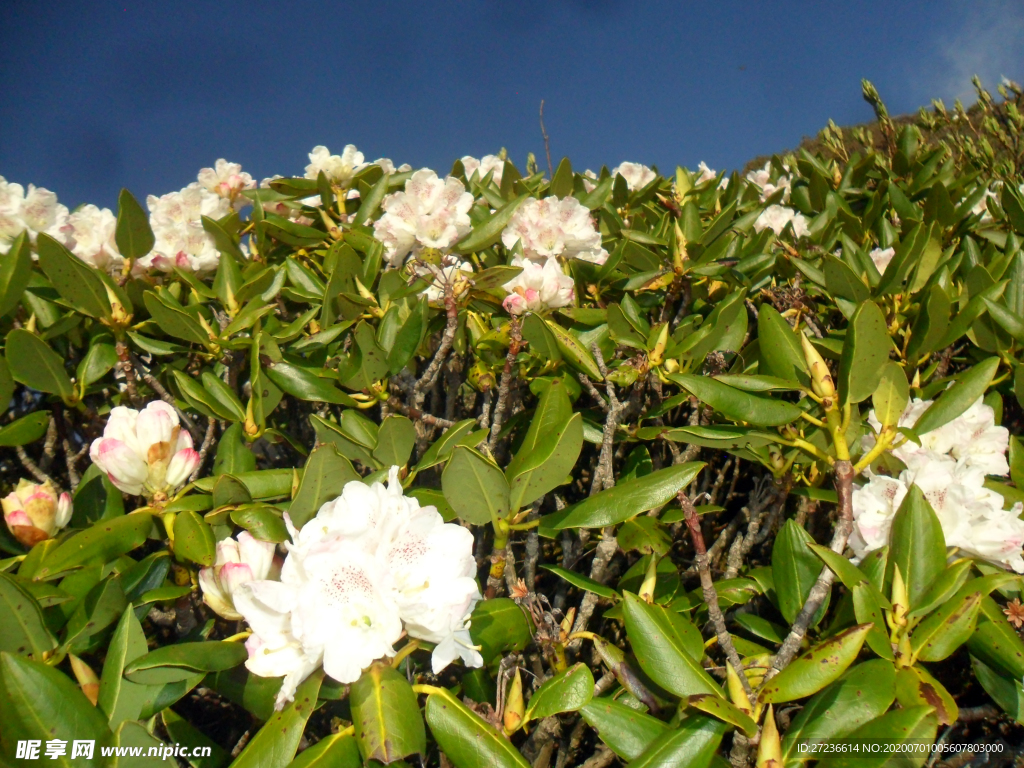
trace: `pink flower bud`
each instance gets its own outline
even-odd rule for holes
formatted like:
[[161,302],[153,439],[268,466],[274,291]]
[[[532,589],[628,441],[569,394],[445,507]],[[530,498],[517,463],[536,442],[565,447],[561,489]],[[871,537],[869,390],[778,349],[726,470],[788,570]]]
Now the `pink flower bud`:
[[38,485],[22,479],[14,491],[0,501],[3,511],[5,521],[12,534],[18,541],[26,546],[31,546],[55,535],[57,531],[66,526],[70,519],[72,511],[71,498],[66,492],[58,497],[52,485],[48,481]]

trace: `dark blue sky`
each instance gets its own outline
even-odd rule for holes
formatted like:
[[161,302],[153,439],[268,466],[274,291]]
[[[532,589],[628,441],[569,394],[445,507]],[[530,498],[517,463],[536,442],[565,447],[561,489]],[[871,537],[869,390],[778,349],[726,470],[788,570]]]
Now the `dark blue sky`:
[[871,112],[860,96],[860,78],[873,80],[894,113],[914,110],[934,97],[970,96],[970,76],[977,72],[994,91],[1000,74],[1024,81],[1024,4],[1021,0],[809,2],[683,2],[595,0],[464,0],[460,2],[224,2],[220,3],[0,0],[0,176],[49,187],[70,207],[85,201],[113,207],[119,187],[126,186],[139,196],[179,189],[219,156],[240,163],[257,178],[276,173],[301,176],[309,150],[320,142],[337,152],[354,142],[365,154],[447,171],[456,156],[485,154],[506,146],[520,168],[528,151],[544,154],[536,112],[543,97],[553,159],[568,155],[579,169],[632,160],[669,168],[704,160],[717,169],[740,167],[751,157],[792,147],[832,118],[841,124],[866,121]]

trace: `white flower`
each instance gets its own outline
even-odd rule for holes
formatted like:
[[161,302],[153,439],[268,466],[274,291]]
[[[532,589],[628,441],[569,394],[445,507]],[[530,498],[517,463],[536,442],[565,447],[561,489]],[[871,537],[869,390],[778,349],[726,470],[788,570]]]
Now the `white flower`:
[[66,223],[68,216],[68,209],[63,205],[59,204],[54,193],[44,188],[29,185],[27,194],[21,185],[8,182],[0,175],[0,254],[7,254],[13,240],[24,231],[28,231],[30,242],[35,243],[38,233],[45,233],[59,240],[63,240],[62,228]]
[[424,264],[416,263],[413,270],[417,275],[423,276],[434,275],[435,280],[423,291],[427,299],[432,302],[441,302],[444,298],[446,283],[457,281],[460,272],[473,273],[473,266],[468,262],[463,261],[456,256],[449,254],[442,257],[440,268],[432,267]]
[[112,211],[106,208],[101,209],[94,205],[88,203],[69,215],[66,227],[67,246],[79,258],[98,269],[108,272],[114,272],[121,268],[124,261],[115,242],[116,218]]
[[317,145],[309,154],[310,164],[305,167],[305,178],[316,179],[322,170],[330,183],[342,187],[347,187],[356,173],[364,166],[364,155],[356,149],[354,145],[350,144],[345,146],[341,156],[331,154],[325,146]]
[[374,226],[376,238],[384,244],[389,262],[397,265],[411,252],[416,256],[423,248],[448,249],[471,230],[471,223],[468,213],[473,204],[473,197],[459,180],[450,176],[442,180],[431,169],[422,169],[415,172],[406,183],[404,191],[393,193],[384,198],[382,208],[385,212]]
[[255,184],[250,174],[243,172],[240,164],[229,162],[222,158],[217,160],[213,168],[204,168],[200,170],[197,177],[199,184],[209,191],[231,201],[237,210],[249,204],[248,200],[240,195],[242,190],[254,188]]
[[461,158],[467,180],[470,180],[476,174],[478,179],[481,180],[489,173],[493,173],[492,180],[496,185],[500,186],[502,179],[505,161],[495,155],[486,155],[479,159],[467,155]]
[[599,180],[598,174],[587,168],[582,175],[582,179],[585,191],[589,193],[595,189]]
[[394,645],[405,631],[412,637],[435,643],[431,665],[436,674],[459,656],[469,666],[482,666],[482,659],[469,638],[469,617],[480,595],[474,576],[473,535],[461,526],[445,523],[434,507],[420,507],[417,500],[403,495],[396,466],[391,469],[388,485],[348,482],[339,498],[325,504],[300,531],[285,516],[291,539],[279,582],[255,580],[241,585],[234,596],[235,607],[250,625],[248,670],[260,676],[286,676],[277,703],[278,708],[293,697],[297,685],[322,662],[325,673],[342,683],[354,682],[375,659],[394,655]]
[[790,208],[774,204],[767,207],[754,222],[754,230],[759,233],[768,228],[772,229],[777,235],[782,233],[786,226],[792,222],[794,235],[799,238],[807,235],[809,231],[805,217],[799,213]]
[[52,537],[69,523],[73,512],[71,496],[65,492],[58,495],[49,480],[39,485],[21,478],[15,489],[0,501],[5,522],[12,535],[23,545],[30,547],[44,540]]
[[[1009,471],[1005,456],[1009,438],[1008,430],[994,424],[994,411],[980,399],[962,415],[938,429],[920,435],[921,445],[907,442],[891,452],[907,466],[897,479],[868,474],[868,481],[853,492],[854,533],[849,541],[858,558],[887,543],[893,517],[910,486],[918,485],[939,519],[947,545],[958,548],[968,554],[1024,573],[1024,521],[1019,519],[1024,505],[1018,504],[1011,510],[1003,510],[1004,499],[1000,494],[983,486],[987,474],[1004,475]],[[898,423],[911,428],[932,403],[916,399],[908,406]],[[861,440],[865,451],[873,447],[876,437],[872,435]],[[877,433],[881,426],[872,410],[868,421]]]
[[147,205],[150,211],[150,224],[156,239],[153,251],[137,261],[136,267],[139,272],[154,268],[168,272],[176,267],[197,272],[207,272],[216,269],[219,262],[219,252],[213,239],[202,227],[202,216],[218,220],[232,212],[231,201],[206,189],[195,181],[180,191],[166,194],[158,198],[152,195],[147,197]]
[[193,448],[193,442],[188,432],[180,428],[177,412],[164,401],[152,401],[140,412],[120,405],[112,409],[102,437],[93,441],[90,450],[90,457],[120,490],[131,495],[144,495],[150,498],[172,492],[181,486],[200,462],[200,456]]
[[502,304],[510,314],[519,315],[527,311],[536,312],[572,305],[574,295],[574,280],[564,273],[556,258],[547,258],[543,264],[517,255],[512,262],[512,266],[524,268],[522,272],[502,287],[509,293]]
[[380,167],[386,174],[391,174],[407,172],[412,170],[411,166],[407,163],[401,165],[396,168],[393,162],[388,158],[379,158],[371,163]]
[[243,531],[236,539],[228,538],[217,543],[215,566],[200,569],[198,577],[204,602],[221,617],[231,620],[239,620],[243,617],[235,608],[233,598],[240,586],[251,581],[268,579],[272,569],[276,547],[275,543],[257,540],[247,531]]
[[638,163],[624,162],[610,171],[612,176],[620,175],[626,180],[628,189],[631,191],[642,189],[652,182],[658,176],[655,172],[647,166]]
[[568,197],[562,199],[552,196],[541,200],[529,199],[518,207],[501,236],[506,248],[511,249],[520,241],[525,257],[536,260],[544,260],[550,257],[574,258],[602,265],[609,256],[601,245],[601,234],[596,230],[589,211],[576,198]]
[[[913,470],[932,461],[933,457],[948,454],[968,467],[980,469],[983,475],[1005,476],[1010,470],[1005,456],[1009,442],[1009,430],[995,424],[994,410],[979,398],[967,411],[939,428],[920,435],[921,445],[908,440],[892,451],[893,455]],[[917,421],[934,401],[915,398],[908,405],[898,422],[898,426],[913,428]],[[867,418],[875,434],[880,431],[881,425],[872,409]],[[875,445],[875,437],[872,433],[862,439],[862,450],[869,450]]]
[[885,271],[895,254],[895,249],[891,247],[884,249],[876,248],[870,251],[869,256],[880,274],[884,274]]
[[781,189],[785,190],[782,200],[788,202],[790,196],[791,178],[785,175],[780,176],[775,182],[771,182],[771,163],[769,160],[763,168],[748,173],[745,178],[749,182],[760,188],[760,200],[763,202]]

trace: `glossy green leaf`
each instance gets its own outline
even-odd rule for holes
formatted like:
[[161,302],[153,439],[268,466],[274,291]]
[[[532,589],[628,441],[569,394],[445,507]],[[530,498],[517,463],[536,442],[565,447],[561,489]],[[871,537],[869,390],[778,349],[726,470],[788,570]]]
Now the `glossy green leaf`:
[[45,435],[50,421],[50,413],[46,411],[36,411],[20,418],[0,428],[0,447],[22,446],[36,441]]
[[594,679],[590,670],[585,664],[577,663],[571,667],[554,675],[543,683],[531,696],[523,720],[524,724],[532,720],[538,720],[565,712],[576,712],[593,698]]
[[788,623],[792,623],[803,607],[811,590],[821,571],[821,563],[807,545],[814,543],[812,537],[793,520],[787,520],[775,540],[772,550],[772,570],[779,609]]
[[550,536],[551,532],[567,528],[593,528],[616,524],[636,515],[663,505],[674,499],[679,490],[687,486],[698,474],[705,465],[703,462],[690,462],[663,469],[622,483],[541,519],[541,532]]
[[752,737],[758,733],[758,725],[751,717],[723,697],[706,694],[696,694],[688,697],[687,702],[688,707],[701,711],[725,723],[735,726],[747,736]]
[[633,652],[644,672],[665,689],[679,696],[707,693],[721,696],[721,690],[700,664],[700,659],[693,656],[693,644],[681,630],[688,622],[677,614],[661,607],[650,605],[628,591],[624,596],[623,608],[627,635],[630,641]]
[[108,719],[109,725],[115,729],[122,721],[138,719],[148,694],[147,687],[124,678],[123,673],[126,665],[146,654],[148,650],[145,634],[132,606],[130,604],[124,611],[109,643],[103,666],[98,697],[98,707]]
[[231,768],[285,768],[293,759],[301,741],[307,720],[314,710],[324,673],[317,671],[298,687],[293,701],[270,717],[231,764]]
[[520,195],[496,211],[484,222],[474,227],[472,231],[456,243],[453,250],[457,253],[471,253],[481,251],[497,243],[511,218],[520,205],[527,199],[527,195]]
[[656,739],[638,756],[627,764],[626,768],[677,768],[681,766],[688,768],[706,768],[711,764],[726,729],[726,725],[717,719],[699,715],[686,718],[676,729],[670,729]]
[[840,404],[858,403],[872,396],[878,387],[883,368],[888,360],[892,346],[888,333],[885,317],[873,301],[864,301],[858,307],[850,321],[844,342],[836,384],[840,395]]
[[48,553],[36,574],[38,578],[60,573],[90,563],[106,563],[142,545],[151,531],[153,523],[149,513],[138,512],[103,521],[62,541],[53,551]]
[[302,751],[292,762],[288,764],[288,768],[363,768],[363,763],[354,737],[338,733],[334,733],[325,737],[312,746]]
[[269,379],[287,394],[305,401],[334,403],[354,408],[358,404],[352,397],[336,387],[332,379],[319,377],[313,370],[281,361],[263,368]]
[[801,409],[793,403],[759,396],[729,386],[711,378],[690,374],[668,374],[670,379],[698,398],[702,402],[731,419],[757,426],[776,426],[790,423],[800,417]]
[[203,345],[209,345],[211,340],[209,334],[203,327],[196,318],[171,299],[163,297],[152,291],[147,291],[144,295],[144,302],[146,307],[153,319],[164,333],[186,341]]
[[611,698],[594,698],[580,709],[581,715],[588,724],[596,730],[599,737],[614,753],[624,760],[632,760],[644,752],[654,740],[668,731],[669,727],[666,723]]
[[73,393],[73,387],[64,367],[64,361],[40,336],[23,329],[13,329],[7,336],[5,348],[6,363],[14,380],[36,390],[69,398]]
[[880,716],[888,710],[895,698],[896,670],[891,662],[879,658],[853,666],[841,677],[813,696],[794,718],[785,734],[782,745],[783,756],[786,761],[805,762],[815,757],[809,752],[801,752],[798,747],[801,742],[811,744],[843,737],[863,724]]
[[47,627],[39,605],[29,592],[10,575],[0,572],[0,651],[20,655],[32,655],[41,660],[43,654],[56,646],[56,642]]
[[[894,744],[911,741],[916,742],[933,743],[937,731],[938,721],[931,707],[914,707],[906,709],[897,709],[864,724],[845,736],[849,742],[869,742],[883,744]],[[885,766],[894,766],[903,764],[891,762],[894,757],[902,758],[906,755],[891,755],[884,750],[868,756],[862,754],[844,755],[834,755],[818,761],[818,768],[881,768]],[[923,764],[928,755],[922,752],[919,756],[915,755],[910,765]]]
[[215,557],[216,542],[212,528],[195,512],[186,510],[176,514],[173,529],[174,536],[172,548],[176,557],[190,561],[205,566],[213,566]]
[[933,707],[940,724],[950,725],[955,722],[958,716],[958,706],[947,690],[920,664],[898,670],[896,681],[896,696],[902,708],[921,706]]
[[28,233],[24,232],[15,238],[7,253],[0,256],[0,316],[5,315],[17,305],[31,277],[32,271],[32,261]]
[[549,319],[545,319],[547,326],[554,336],[559,349],[564,359],[573,367],[586,375],[596,382],[602,381],[603,377],[593,355],[574,334],[564,329],[557,323]]
[[810,386],[810,377],[797,334],[779,312],[769,305],[763,303],[758,314],[758,339],[760,350],[759,373],[773,376],[805,386]]
[[301,527],[314,516],[323,504],[339,496],[347,483],[360,480],[360,477],[347,459],[339,453],[333,445],[323,445],[313,449],[307,460],[297,492],[289,508],[289,515],[295,527]]
[[162,684],[182,679],[196,672],[216,672],[232,668],[244,662],[248,656],[244,644],[239,642],[209,641],[205,642],[187,642],[161,646],[127,663],[124,670],[125,677],[130,681],[150,685]]
[[470,634],[474,644],[478,645],[484,660],[488,663],[500,654],[523,649],[532,637],[531,628],[523,609],[509,598],[494,598],[477,603],[471,616]]
[[147,255],[152,251],[155,242],[155,238],[149,222],[149,216],[131,193],[126,189],[122,189],[118,198],[118,209],[115,233],[115,240],[120,254],[125,258],[135,260]]
[[416,439],[416,432],[415,427],[409,419],[398,414],[389,414],[381,423],[377,438],[377,444],[373,451],[373,455],[383,468],[394,466],[404,467],[408,462],[413,450]]
[[968,591],[962,589],[923,621],[914,629],[910,639],[913,658],[925,661],[940,661],[946,658],[969,639],[975,630],[982,594],[978,591]]
[[441,689],[428,696],[425,708],[425,716],[432,735],[440,748],[456,768],[529,768],[529,764],[516,748],[492,726],[467,707],[447,690]]
[[27,740],[46,741],[54,739],[64,740],[69,747],[75,739],[95,739],[98,743],[91,759],[79,757],[72,760],[70,748],[61,756],[47,760],[47,764],[69,768],[85,768],[102,765],[100,747],[108,743],[110,733],[103,715],[83,694],[76,683],[55,668],[2,651],[0,655],[0,720],[3,724],[0,734],[0,749],[5,756],[15,756],[18,741]]
[[778,703],[796,700],[816,693],[840,677],[856,658],[873,624],[864,624],[852,627],[820,643],[795,659],[782,671],[764,684],[759,697],[763,703]]
[[914,426],[915,431],[922,435],[938,428],[960,416],[980,398],[984,395],[996,374],[999,364],[999,358],[991,357],[975,365],[960,377],[950,388],[945,390],[918,419]]
[[550,571],[571,584],[583,590],[592,592],[607,599],[619,599],[618,593],[612,588],[595,581],[578,572],[550,565],[541,565],[540,567],[545,570]]
[[242,424],[234,423],[224,430],[218,442],[213,467],[213,475],[230,474],[236,475],[255,470],[256,466],[256,458],[246,445],[243,435]]
[[442,473],[442,488],[446,499],[464,521],[476,524],[486,524],[494,520],[506,518],[510,510],[508,482],[499,468],[481,454],[465,446],[456,446]]
[[377,760],[386,764],[414,754],[424,754],[426,750],[426,735],[416,696],[406,678],[387,664],[378,662],[370,666],[350,688],[349,698],[355,730],[355,738],[364,760]]
[[62,244],[48,235],[41,233],[37,240],[40,266],[60,295],[79,311],[91,317],[98,318],[110,317],[111,307],[105,282],[99,271],[74,255]]
[[909,384],[902,368],[896,362],[888,361],[883,366],[880,374],[878,386],[872,395],[872,404],[877,418],[883,426],[896,426],[905,409],[910,397]]
[[890,537],[891,544],[890,559],[898,567],[906,585],[911,609],[916,608],[933,583],[946,568],[946,545],[939,520],[918,486],[914,485],[909,490],[894,517]]

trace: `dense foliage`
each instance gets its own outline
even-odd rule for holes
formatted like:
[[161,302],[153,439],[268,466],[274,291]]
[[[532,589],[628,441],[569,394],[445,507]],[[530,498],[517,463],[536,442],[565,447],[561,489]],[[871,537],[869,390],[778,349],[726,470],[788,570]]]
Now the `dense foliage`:
[[[775,158],[745,176],[679,168],[669,178],[634,162],[579,174],[566,158],[545,174],[531,155],[522,171],[502,155],[457,160],[448,176],[315,148],[304,176],[254,180],[223,160],[183,190],[140,203],[124,190],[116,213],[88,205],[68,212],[49,191],[0,181],[0,400],[11,403],[1,429],[4,525],[0,535],[0,763],[15,761],[18,741],[95,739],[99,745],[211,745],[195,768],[387,764],[445,766],[792,766],[811,760],[800,744],[843,739],[932,743],[937,737],[1019,746],[1024,715],[1023,569],[1024,449],[1018,439],[1024,395],[1024,211],[1022,90],[1008,83],[999,102],[984,92],[973,110],[936,106],[913,121],[892,121],[870,83],[864,86],[879,122],[852,132],[829,125],[814,150]],[[58,765],[119,764],[117,759],[53,748]]]

